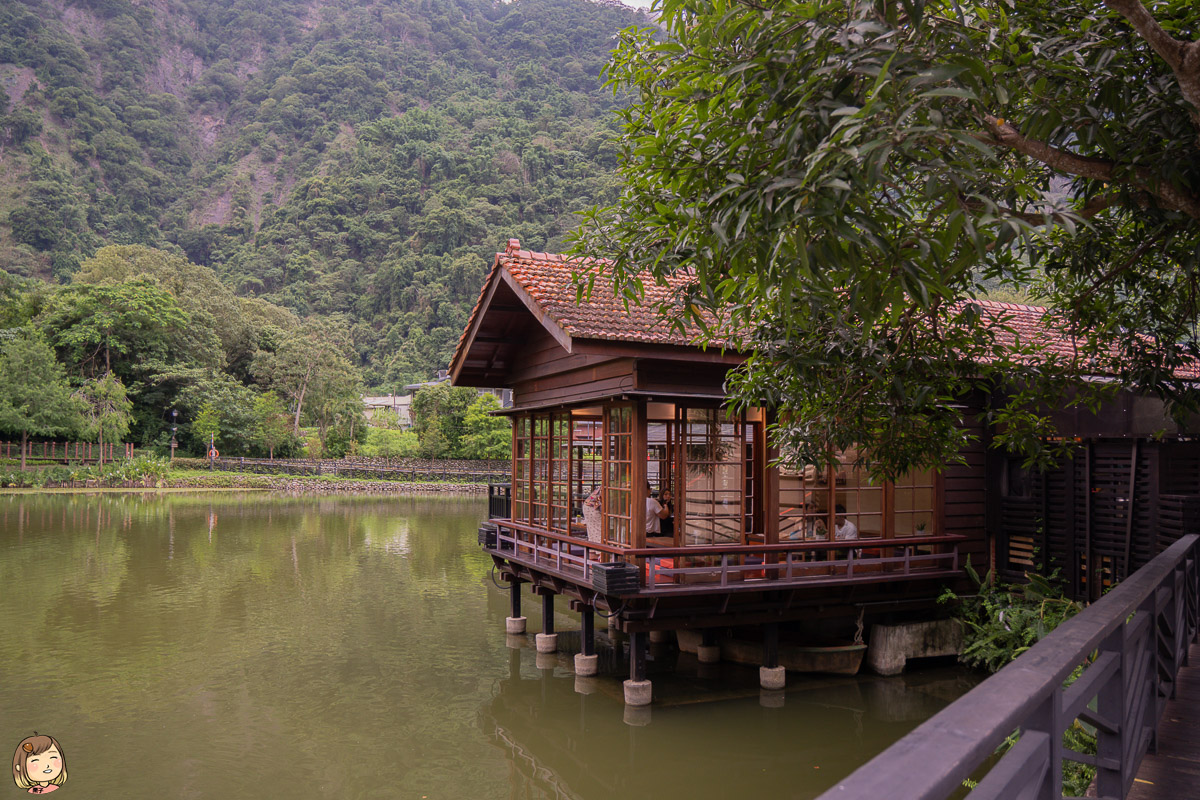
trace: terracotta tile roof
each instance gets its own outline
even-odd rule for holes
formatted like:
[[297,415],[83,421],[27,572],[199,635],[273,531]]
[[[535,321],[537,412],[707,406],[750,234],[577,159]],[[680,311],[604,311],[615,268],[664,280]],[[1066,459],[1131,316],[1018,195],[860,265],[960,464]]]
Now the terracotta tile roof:
[[[694,328],[677,329],[659,316],[657,307],[687,282],[687,276],[681,275],[668,279],[667,285],[658,284],[647,274],[644,282],[646,303],[628,308],[615,296],[605,268],[608,262],[574,260],[562,255],[521,250],[519,239],[509,239],[505,252],[496,254],[496,259],[458,345],[454,358],[457,362],[490,287],[502,270],[506,271],[553,323],[572,338],[595,339],[695,347],[699,332]],[[983,316],[1007,325],[1013,332],[1002,332],[1002,340],[1017,338],[1024,344],[1038,343],[1046,351],[1066,359],[1075,357],[1076,340],[1054,321],[1054,316],[1044,307],[984,300],[972,300]],[[590,298],[577,304],[575,274],[594,271],[597,275]],[[738,351],[740,342],[727,341],[716,344]]]
[[[555,325],[572,338],[648,343],[682,346],[697,346],[699,331],[691,326],[681,331],[659,316],[657,306],[670,298],[687,280],[685,275],[669,279],[667,285],[658,284],[647,272],[644,280],[645,300],[641,305],[631,305],[628,309],[615,295],[605,268],[608,262],[572,259],[566,256],[521,249],[519,240],[509,239],[505,252],[497,253],[493,268],[486,280],[457,347],[454,358],[457,362],[489,289],[502,270],[507,272]],[[591,271],[597,275],[590,297],[577,303],[576,276]],[[727,342],[727,346],[737,349],[735,343]]]

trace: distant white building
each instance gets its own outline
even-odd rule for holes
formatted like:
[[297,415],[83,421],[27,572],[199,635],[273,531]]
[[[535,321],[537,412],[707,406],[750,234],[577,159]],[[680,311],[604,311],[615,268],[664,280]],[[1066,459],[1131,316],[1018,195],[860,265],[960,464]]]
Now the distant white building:
[[412,427],[411,407],[413,395],[410,393],[403,395],[367,396],[363,397],[364,407],[364,415],[369,421],[378,413],[385,410],[395,413],[398,419],[401,429],[406,429]]
[[[436,380],[406,385],[404,395],[367,396],[363,398],[365,419],[371,420],[378,412],[385,410],[393,412],[397,415],[401,429],[411,428],[413,424],[412,411],[412,403],[415,393],[421,389],[449,381],[448,370],[438,370]],[[500,406],[506,408],[512,406],[512,389],[493,389],[481,388],[476,390],[479,395],[492,394],[500,401]]]

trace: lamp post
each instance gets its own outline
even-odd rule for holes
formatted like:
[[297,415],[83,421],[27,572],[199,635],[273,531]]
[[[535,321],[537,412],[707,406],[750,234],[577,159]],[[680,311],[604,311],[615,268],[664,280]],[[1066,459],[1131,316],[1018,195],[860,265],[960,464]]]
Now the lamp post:
[[172,425],[172,436],[170,442],[170,460],[173,461],[175,451],[178,445],[176,436],[177,432],[177,419],[178,413],[176,409],[171,409]]

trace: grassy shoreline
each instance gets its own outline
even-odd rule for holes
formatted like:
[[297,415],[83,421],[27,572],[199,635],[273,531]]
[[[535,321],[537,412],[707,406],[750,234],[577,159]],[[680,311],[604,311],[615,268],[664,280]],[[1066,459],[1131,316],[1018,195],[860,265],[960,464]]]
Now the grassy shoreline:
[[213,472],[195,470],[174,472],[168,479],[161,479],[149,485],[49,487],[0,487],[0,495],[17,494],[154,493],[209,491],[245,491],[324,494],[433,494],[486,495],[487,484],[428,481],[424,482],[400,482],[358,479],[335,476],[313,476],[299,477]]

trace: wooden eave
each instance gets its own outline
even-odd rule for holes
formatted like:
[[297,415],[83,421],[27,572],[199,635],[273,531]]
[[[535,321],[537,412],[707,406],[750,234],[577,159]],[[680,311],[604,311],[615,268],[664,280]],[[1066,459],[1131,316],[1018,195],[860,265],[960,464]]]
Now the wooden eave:
[[520,349],[539,327],[569,354],[593,364],[616,359],[653,360],[733,367],[742,363],[746,356],[739,351],[615,338],[573,337],[511,274],[498,256],[461,342],[450,365],[451,382],[455,385],[486,387],[511,387],[519,381],[514,374]]
[[570,354],[574,345],[571,338],[507,271],[497,259],[466,332],[450,365],[451,382],[455,385],[486,387],[507,386],[517,349],[526,337],[534,320]]

